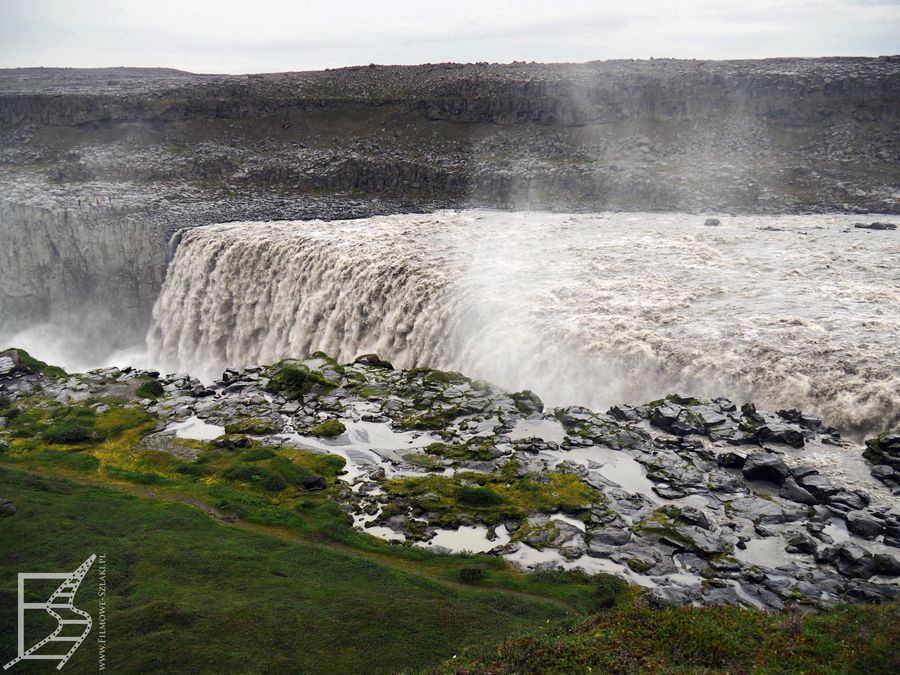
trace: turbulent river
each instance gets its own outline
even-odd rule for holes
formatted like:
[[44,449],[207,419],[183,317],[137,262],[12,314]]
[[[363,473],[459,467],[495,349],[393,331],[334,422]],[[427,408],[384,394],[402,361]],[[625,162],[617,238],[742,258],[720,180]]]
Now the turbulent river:
[[609,213],[581,215],[479,211],[448,211],[425,215],[403,215],[334,222],[229,223],[185,231],[157,303],[148,339],[151,361],[169,369],[217,377],[226,366],[245,366],[323,350],[343,361],[373,351],[403,367],[424,365],[457,370],[513,389],[532,388],[550,404],[579,403],[599,410],[618,402],[646,402],[671,392],[754,401],[767,407],[796,406],[822,414],[827,422],[849,432],[866,433],[897,425],[900,413],[900,234],[852,228],[854,216],[725,217],[720,227],[705,227],[702,217],[687,214]]

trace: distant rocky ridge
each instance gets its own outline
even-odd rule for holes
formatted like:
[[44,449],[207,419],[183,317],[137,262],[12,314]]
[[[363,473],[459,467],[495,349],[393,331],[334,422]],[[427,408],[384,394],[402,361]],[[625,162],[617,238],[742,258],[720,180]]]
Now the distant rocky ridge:
[[3,183],[32,182],[58,186],[73,195],[95,183],[121,200],[131,199],[134,185],[156,184],[173,200],[185,183],[211,195],[255,188],[295,196],[323,191],[471,205],[577,209],[794,211],[852,209],[888,212],[898,211],[900,57],[741,61],[613,61],[578,64],[437,64],[411,67],[373,66],[314,72],[240,76],[201,76],[176,71],[27,69],[0,71],[0,173]]

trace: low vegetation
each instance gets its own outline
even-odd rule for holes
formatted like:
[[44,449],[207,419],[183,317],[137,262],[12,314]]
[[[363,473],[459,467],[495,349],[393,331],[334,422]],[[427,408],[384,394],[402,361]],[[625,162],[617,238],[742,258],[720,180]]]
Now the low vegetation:
[[140,386],[136,390],[136,396],[142,399],[149,399],[154,400],[164,395],[164,387],[156,378],[146,377],[142,379]]
[[603,612],[587,621],[562,630],[556,628],[500,643],[476,656],[450,660],[438,672],[461,674],[476,673],[536,673],[559,674],[596,672],[601,673],[739,673],[750,672],[783,673],[887,673],[900,671],[900,652],[895,648],[900,637],[900,605],[893,603],[877,606],[846,606],[830,612],[804,615],[796,612],[772,614],[732,607],[682,608],[655,609],[632,607]]
[[274,393],[278,393],[288,398],[303,400],[303,396],[310,393],[314,388],[329,389],[336,387],[337,383],[329,380],[320,373],[298,363],[283,362],[274,366],[270,370],[269,390]]
[[341,421],[333,419],[329,419],[315,425],[311,429],[311,433],[316,436],[330,438],[339,436],[346,432],[346,427]]
[[437,514],[439,523],[453,525],[462,514],[475,516],[486,524],[495,524],[507,519],[523,520],[529,513],[550,513],[563,512],[577,514],[605,505],[605,499],[599,491],[587,485],[575,475],[557,472],[516,477],[518,466],[514,461],[507,463],[499,474],[462,472],[450,477],[434,475],[393,479],[385,482],[385,489],[393,498],[391,503],[410,508],[415,512]]
[[[502,639],[507,635],[563,617],[567,611],[538,597],[511,594],[482,584],[467,587],[367,557],[269,533],[223,526],[189,505],[132,496],[107,489],[0,469],[0,494],[15,501],[19,513],[0,521],[0,541],[15,542],[15,555],[0,557],[0,645],[16,644],[16,575],[23,570],[71,570],[92,553],[106,554],[106,616],[110,631],[106,657],[111,672],[246,672],[387,673],[433,667],[465,647]],[[97,640],[89,637],[65,667],[67,673],[96,673],[98,659]],[[84,581],[77,605],[98,617],[96,566]]]
[[38,373],[54,378],[62,378],[67,376],[66,371],[58,366],[50,365],[40,360],[33,357],[23,349],[16,349],[20,365],[24,367],[31,372]]

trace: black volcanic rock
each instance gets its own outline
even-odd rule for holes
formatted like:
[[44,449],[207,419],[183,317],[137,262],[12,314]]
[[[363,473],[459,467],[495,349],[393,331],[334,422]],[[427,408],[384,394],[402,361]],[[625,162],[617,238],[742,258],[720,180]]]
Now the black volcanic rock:
[[871,223],[855,223],[853,227],[861,229],[880,230],[897,230],[897,225],[893,223],[883,222],[873,222]]
[[779,455],[771,453],[756,453],[747,457],[742,469],[743,476],[748,480],[759,480],[766,481],[781,485],[789,475],[790,471]]

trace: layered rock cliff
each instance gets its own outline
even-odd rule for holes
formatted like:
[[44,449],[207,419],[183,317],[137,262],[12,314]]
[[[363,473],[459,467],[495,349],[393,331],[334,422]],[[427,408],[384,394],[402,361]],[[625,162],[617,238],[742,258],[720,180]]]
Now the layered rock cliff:
[[0,315],[0,332],[10,333],[37,324],[80,351],[87,358],[101,358],[112,349],[133,345],[142,339],[154,300],[165,274],[167,254],[160,231],[153,225],[120,213],[118,218],[98,209],[60,210],[0,202]]

